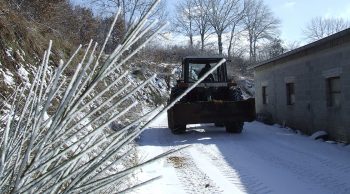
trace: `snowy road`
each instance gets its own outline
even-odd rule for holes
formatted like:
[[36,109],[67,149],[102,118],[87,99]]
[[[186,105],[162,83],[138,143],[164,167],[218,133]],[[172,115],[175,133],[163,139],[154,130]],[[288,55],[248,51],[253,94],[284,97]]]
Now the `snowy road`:
[[278,194],[308,194],[312,193],[319,194],[350,194],[350,147],[337,144],[331,144],[312,140],[308,137],[293,133],[287,129],[271,126],[267,126],[257,122],[245,123],[243,134],[226,134],[224,128],[219,128],[208,125],[204,126],[197,125],[191,126],[189,131],[182,135],[173,135],[167,127],[165,114],[153,127],[144,132],[138,141],[141,156],[145,159],[153,156],[172,148],[181,147],[185,145],[192,145],[192,146],[163,160],[144,168],[141,179],[161,175],[161,179],[143,187],[136,192],[153,194],[158,193],[175,194],[184,193],[248,193],[267,194],[271,193]]

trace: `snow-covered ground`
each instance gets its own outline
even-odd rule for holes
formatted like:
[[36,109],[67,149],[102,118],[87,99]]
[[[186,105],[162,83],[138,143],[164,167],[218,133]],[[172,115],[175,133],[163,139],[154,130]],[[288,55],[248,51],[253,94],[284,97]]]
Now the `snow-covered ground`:
[[251,193],[266,194],[270,193],[281,194],[308,194],[312,193],[319,194],[350,194],[350,151],[349,146],[334,144],[313,140],[309,137],[296,134],[289,130],[275,126],[268,126],[257,122],[245,123],[243,134],[226,134],[224,128],[219,128],[209,125],[192,125],[187,133],[182,135],[173,135],[167,127],[166,115],[162,116],[152,127],[143,133],[138,141],[141,158],[146,159],[172,148],[176,148],[188,145],[193,145],[175,154],[144,168],[139,178],[143,179],[162,175],[161,179],[143,187],[132,193],[146,193],[150,194],[163,193],[167,194],[194,193]]

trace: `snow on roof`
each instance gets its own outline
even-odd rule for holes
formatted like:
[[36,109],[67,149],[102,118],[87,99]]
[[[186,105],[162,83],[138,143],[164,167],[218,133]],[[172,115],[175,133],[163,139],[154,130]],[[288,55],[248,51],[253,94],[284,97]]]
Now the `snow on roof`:
[[251,69],[255,69],[262,66],[273,63],[277,64],[277,62],[282,61],[287,61],[304,56],[311,53],[318,52],[325,49],[332,48],[339,45],[350,42],[350,28],[347,29],[332,35],[314,42],[301,47],[291,51],[285,53],[271,59],[262,62],[250,68]]

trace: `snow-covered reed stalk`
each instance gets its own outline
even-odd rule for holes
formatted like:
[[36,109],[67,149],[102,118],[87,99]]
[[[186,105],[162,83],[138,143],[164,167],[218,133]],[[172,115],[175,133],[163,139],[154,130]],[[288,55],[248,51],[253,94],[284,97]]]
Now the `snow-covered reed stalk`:
[[[113,185],[122,186],[115,188],[115,192],[125,192],[149,182],[157,179],[157,178],[127,186],[123,184],[134,171],[158,159],[175,152],[177,150],[171,150],[136,166],[123,166],[124,160],[132,153],[130,143],[144,130],[148,127],[152,120],[156,118],[174,105],[176,100],[164,108],[158,107],[146,114],[138,113],[135,107],[143,104],[135,101],[136,97],[146,91],[146,87],[151,85],[155,75],[151,76],[142,83],[135,86],[128,82],[129,71],[123,65],[154,37],[162,30],[164,26],[154,30],[155,22],[149,24],[147,18],[160,0],[156,0],[145,16],[139,20],[127,34],[125,39],[106,60],[101,61],[103,51],[117,19],[114,20],[100,51],[98,53],[97,44],[91,41],[80,59],[76,59],[82,49],[81,44],[66,63],[61,60],[57,68],[51,74],[49,70],[52,44],[51,40],[48,49],[44,54],[42,62],[32,80],[30,88],[26,89],[18,88],[15,93],[6,103],[10,108],[6,115],[0,116],[5,123],[1,124],[0,155],[0,193],[84,193],[99,192],[103,193]],[[120,121],[125,125],[118,130],[112,130],[108,127],[114,121]],[[66,77],[66,68],[74,65],[76,73],[71,77]],[[223,60],[190,88],[186,92],[191,90],[223,62]],[[124,119],[129,115],[139,115],[137,119],[131,121]],[[73,61],[80,61],[75,66]],[[121,13],[119,9],[115,18]]]
[[[115,131],[109,129],[110,124],[117,120],[122,121],[128,114],[136,114],[135,107],[141,104],[135,101],[135,97],[142,94],[146,86],[150,86],[153,75],[141,84],[134,86],[130,83],[125,84],[129,73],[123,65],[164,28],[162,26],[153,31],[156,22],[150,23],[147,18],[159,1],[157,0],[149,10],[149,14],[139,20],[128,33],[125,39],[105,61],[101,61],[103,51],[115,25],[115,19],[99,52],[97,52],[97,43],[90,41],[81,59],[77,59],[82,49],[81,44],[78,48],[66,62],[61,61],[56,69],[50,73],[49,68],[53,66],[50,64],[52,41],[50,41],[49,46],[43,57],[42,62],[32,80],[31,86],[25,90],[19,88],[13,96],[6,102],[10,108],[6,115],[0,115],[7,122],[1,125],[2,129],[0,156],[0,193],[69,193],[102,192],[114,184],[121,185],[134,171],[146,164],[175,151],[172,150],[153,159],[133,167],[126,167],[116,170],[127,156],[132,154],[130,143],[137,135],[152,116],[160,112],[160,107],[144,115],[140,114],[139,118],[134,121],[124,121],[124,127]],[[74,65],[75,71],[73,77],[67,77],[65,73],[67,68]],[[136,184],[129,187],[116,188],[115,192],[128,190],[144,183]],[[116,19],[120,13],[120,8],[116,15]],[[72,63],[79,60],[78,64]],[[143,183],[156,180],[152,179]]]

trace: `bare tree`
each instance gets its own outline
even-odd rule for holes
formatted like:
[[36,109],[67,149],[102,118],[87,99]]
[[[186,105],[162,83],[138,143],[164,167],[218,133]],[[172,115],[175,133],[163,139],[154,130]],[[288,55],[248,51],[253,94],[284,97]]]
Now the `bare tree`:
[[300,47],[301,43],[297,41],[293,41],[289,42],[285,42],[284,46],[286,50],[286,52],[289,51],[296,49]]
[[193,37],[195,33],[195,23],[194,18],[195,16],[194,11],[195,1],[193,0],[186,0],[184,1],[179,3],[176,7],[176,16],[174,19],[173,24],[176,31],[189,37],[189,44],[192,49],[193,46]]
[[[92,5],[99,7],[100,11],[100,14],[105,16],[113,14],[115,12],[116,8],[121,7],[122,9],[121,13],[121,17],[124,22],[125,26],[125,31],[129,30],[132,26],[136,20],[145,16],[148,12],[151,6],[154,4],[155,0],[88,0],[90,1]],[[166,18],[165,5],[166,1],[162,1],[158,7],[154,9],[149,18],[152,19],[160,19],[160,21],[164,21],[165,16]]]
[[238,30],[240,27],[242,23],[242,21],[245,15],[245,9],[246,7],[245,2],[243,6],[237,6],[235,12],[236,13],[232,21],[231,26],[231,30],[230,35],[228,48],[227,52],[228,58],[232,58],[234,54],[233,52],[235,45],[240,39],[240,37],[243,30],[244,32],[244,28]]
[[329,18],[315,17],[308,23],[304,30],[303,30],[306,37],[310,42],[318,40],[326,37],[343,30],[350,27],[350,22],[345,20],[341,18]]
[[206,5],[205,1],[201,0],[193,0],[194,2],[195,7],[194,14],[194,18],[193,18],[196,29],[197,29],[201,39],[201,50],[203,53],[205,45],[205,41],[209,36],[211,34],[210,31],[212,28],[209,21],[208,8]]
[[275,18],[269,7],[266,6],[262,0],[246,0],[246,5],[244,21],[245,28],[247,29],[249,43],[250,57],[251,62],[256,62],[257,56],[257,44],[260,40],[267,39],[272,39],[278,35],[278,29],[280,22],[277,18]]
[[209,21],[213,28],[217,36],[218,40],[218,44],[219,54],[223,54],[223,48],[222,37],[223,33],[227,31],[232,24],[235,23],[238,18],[241,17],[241,11],[243,2],[240,0],[206,0],[207,5],[209,8],[208,16]]
[[227,52],[228,59],[233,60],[237,58],[243,58],[245,53],[248,53],[248,49],[244,46],[243,47],[241,43],[243,42],[244,36],[244,29],[241,30],[237,32],[233,32],[231,31],[230,35],[229,44]]
[[270,59],[278,56],[284,53],[286,49],[285,49],[283,45],[283,41],[279,38],[274,38],[261,46],[261,49],[259,49],[258,60],[261,61]]

